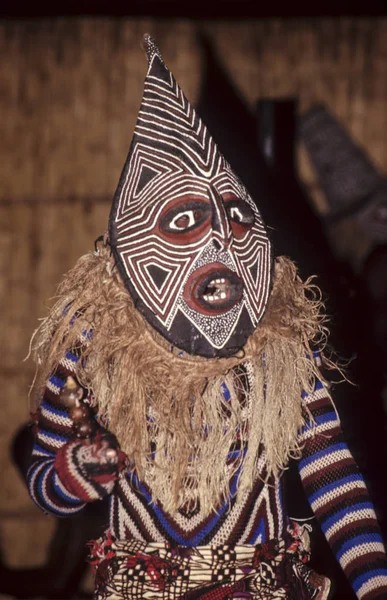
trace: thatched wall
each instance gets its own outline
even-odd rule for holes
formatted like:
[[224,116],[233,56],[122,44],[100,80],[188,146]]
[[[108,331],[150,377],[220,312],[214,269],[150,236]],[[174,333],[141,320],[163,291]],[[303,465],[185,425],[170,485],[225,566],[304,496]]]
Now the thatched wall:
[[[33,365],[21,362],[27,353],[29,338],[50,297],[54,294],[56,284],[78,256],[91,248],[94,240],[105,228],[112,195],[127,152],[141,96],[146,63],[140,44],[142,34],[148,30],[157,38],[165,59],[190,99],[197,101],[201,75],[200,48],[197,35],[199,29],[210,33],[231,78],[252,107],[259,97],[299,96],[302,111],[318,101],[326,104],[368,150],[377,164],[387,171],[387,20],[357,19],[190,23],[186,21],[153,22],[148,20],[71,19],[66,20],[0,23],[0,54],[2,63],[0,81],[0,299],[2,319],[0,347],[3,399],[0,429],[1,469],[2,474],[0,508],[2,550],[9,565],[35,565],[43,560],[47,540],[51,534],[53,523],[33,506],[18,474],[9,459],[8,449],[15,430],[28,419],[27,392]],[[301,172],[320,209],[325,206],[305,157],[301,156]]]

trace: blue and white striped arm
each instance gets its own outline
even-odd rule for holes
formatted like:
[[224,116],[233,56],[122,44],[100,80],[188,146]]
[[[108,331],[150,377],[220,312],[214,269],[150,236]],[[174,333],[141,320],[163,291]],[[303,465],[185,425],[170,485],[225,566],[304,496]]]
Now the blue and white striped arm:
[[57,451],[73,438],[72,427],[72,421],[68,413],[68,409],[59,403],[59,393],[69,375],[74,375],[75,367],[78,357],[71,352],[67,352],[55,373],[48,380],[39,412],[39,421],[32,456],[32,462],[27,474],[27,481],[30,494],[35,503],[44,511],[59,516],[66,516],[78,513],[85,506],[85,502],[69,492],[60,480],[54,467]]
[[385,549],[373,505],[371,501],[363,478],[343,437],[339,416],[326,387],[319,381],[313,394],[304,395],[304,404],[307,414],[312,415],[312,420],[308,420],[300,433],[299,440],[303,445],[302,457],[299,463],[299,471],[308,499],[325,535],[359,599],[364,600],[387,599],[387,561]]

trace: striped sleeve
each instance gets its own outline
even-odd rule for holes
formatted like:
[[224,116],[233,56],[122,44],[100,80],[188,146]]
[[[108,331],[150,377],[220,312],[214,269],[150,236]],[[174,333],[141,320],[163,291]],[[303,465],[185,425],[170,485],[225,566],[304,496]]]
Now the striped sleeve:
[[27,481],[30,494],[35,503],[44,511],[59,516],[66,516],[78,513],[85,506],[85,502],[68,490],[60,479],[55,466],[57,452],[73,439],[72,422],[67,408],[60,404],[59,399],[60,391],[69,375],[74,375],[75,365],[78,359],[74,353],[68,351],[63,358],[54,374],[49,378],[39,410],[38,423],[32,457],[32,462],[27,474]]
[[385,549],[373,506],[369,496],[365,482],[344,440],[339,417],[326,388],[321,382],[317,382],[314,393],[304,396],[304,405],[306,412],[313,417],[314,423],[309,420],[300,433],[299,440],[303,447],[302,457],[299,463],[299,472],[309,501],[327,539],[359,599],[364,600],[387,600],[387,559]]

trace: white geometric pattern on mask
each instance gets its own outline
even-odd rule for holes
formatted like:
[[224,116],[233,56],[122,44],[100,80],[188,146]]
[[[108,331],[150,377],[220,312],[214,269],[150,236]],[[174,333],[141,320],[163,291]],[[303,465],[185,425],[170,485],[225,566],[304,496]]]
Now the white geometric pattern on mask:
[[[219,151],[206,128],[164,65],[155,65],[159,59],[156,53],[151,63],[145,83],[143,100],[134,134],[134,139],[115,214],[117,237],[116,247],[131,283],[142,302],[157,318],[165,329],[169,330],[179,310],[191,321],[202,335],[216,348],[224,347],[234,330],[242,310],[245,305],[254,329],[262,316],[268,299],[270,276],[270,246],[264,226],[256,206]],[[183,196],[195,196],[211,204],[213,213],[217,210],[210,198],[212,189],[221,197],[230,193],[247,203],[254,212],[255,222],[240,239],[232,235],[230,223],[214,228],[208,227],[200,239],[183,244],[161,236],[157,228],[161,214],[169,202]],[[221,314],[205,315],[188,307],[183,297],[183,290],[190,274],[205,263],[210,266],[214,261],[224,264],[239,276],[244,285],[243,297],[227,311]],[[222,241],[228,235],[227,249],[217,252],[212,240]],[[152,267],[163,271],[163,280],[156,283],[152,275]]]

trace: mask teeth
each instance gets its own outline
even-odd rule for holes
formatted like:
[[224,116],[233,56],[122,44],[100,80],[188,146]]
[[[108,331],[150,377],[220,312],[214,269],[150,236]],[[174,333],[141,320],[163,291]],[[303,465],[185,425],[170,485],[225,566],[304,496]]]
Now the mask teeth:
[[148,63],[150,64],[154,56],[157,55],[161,62],[163,62],[160,52],[155,40],[154,39],[150,34],[146,33],[143,38],[143,48],[146,54],[148,59]]

